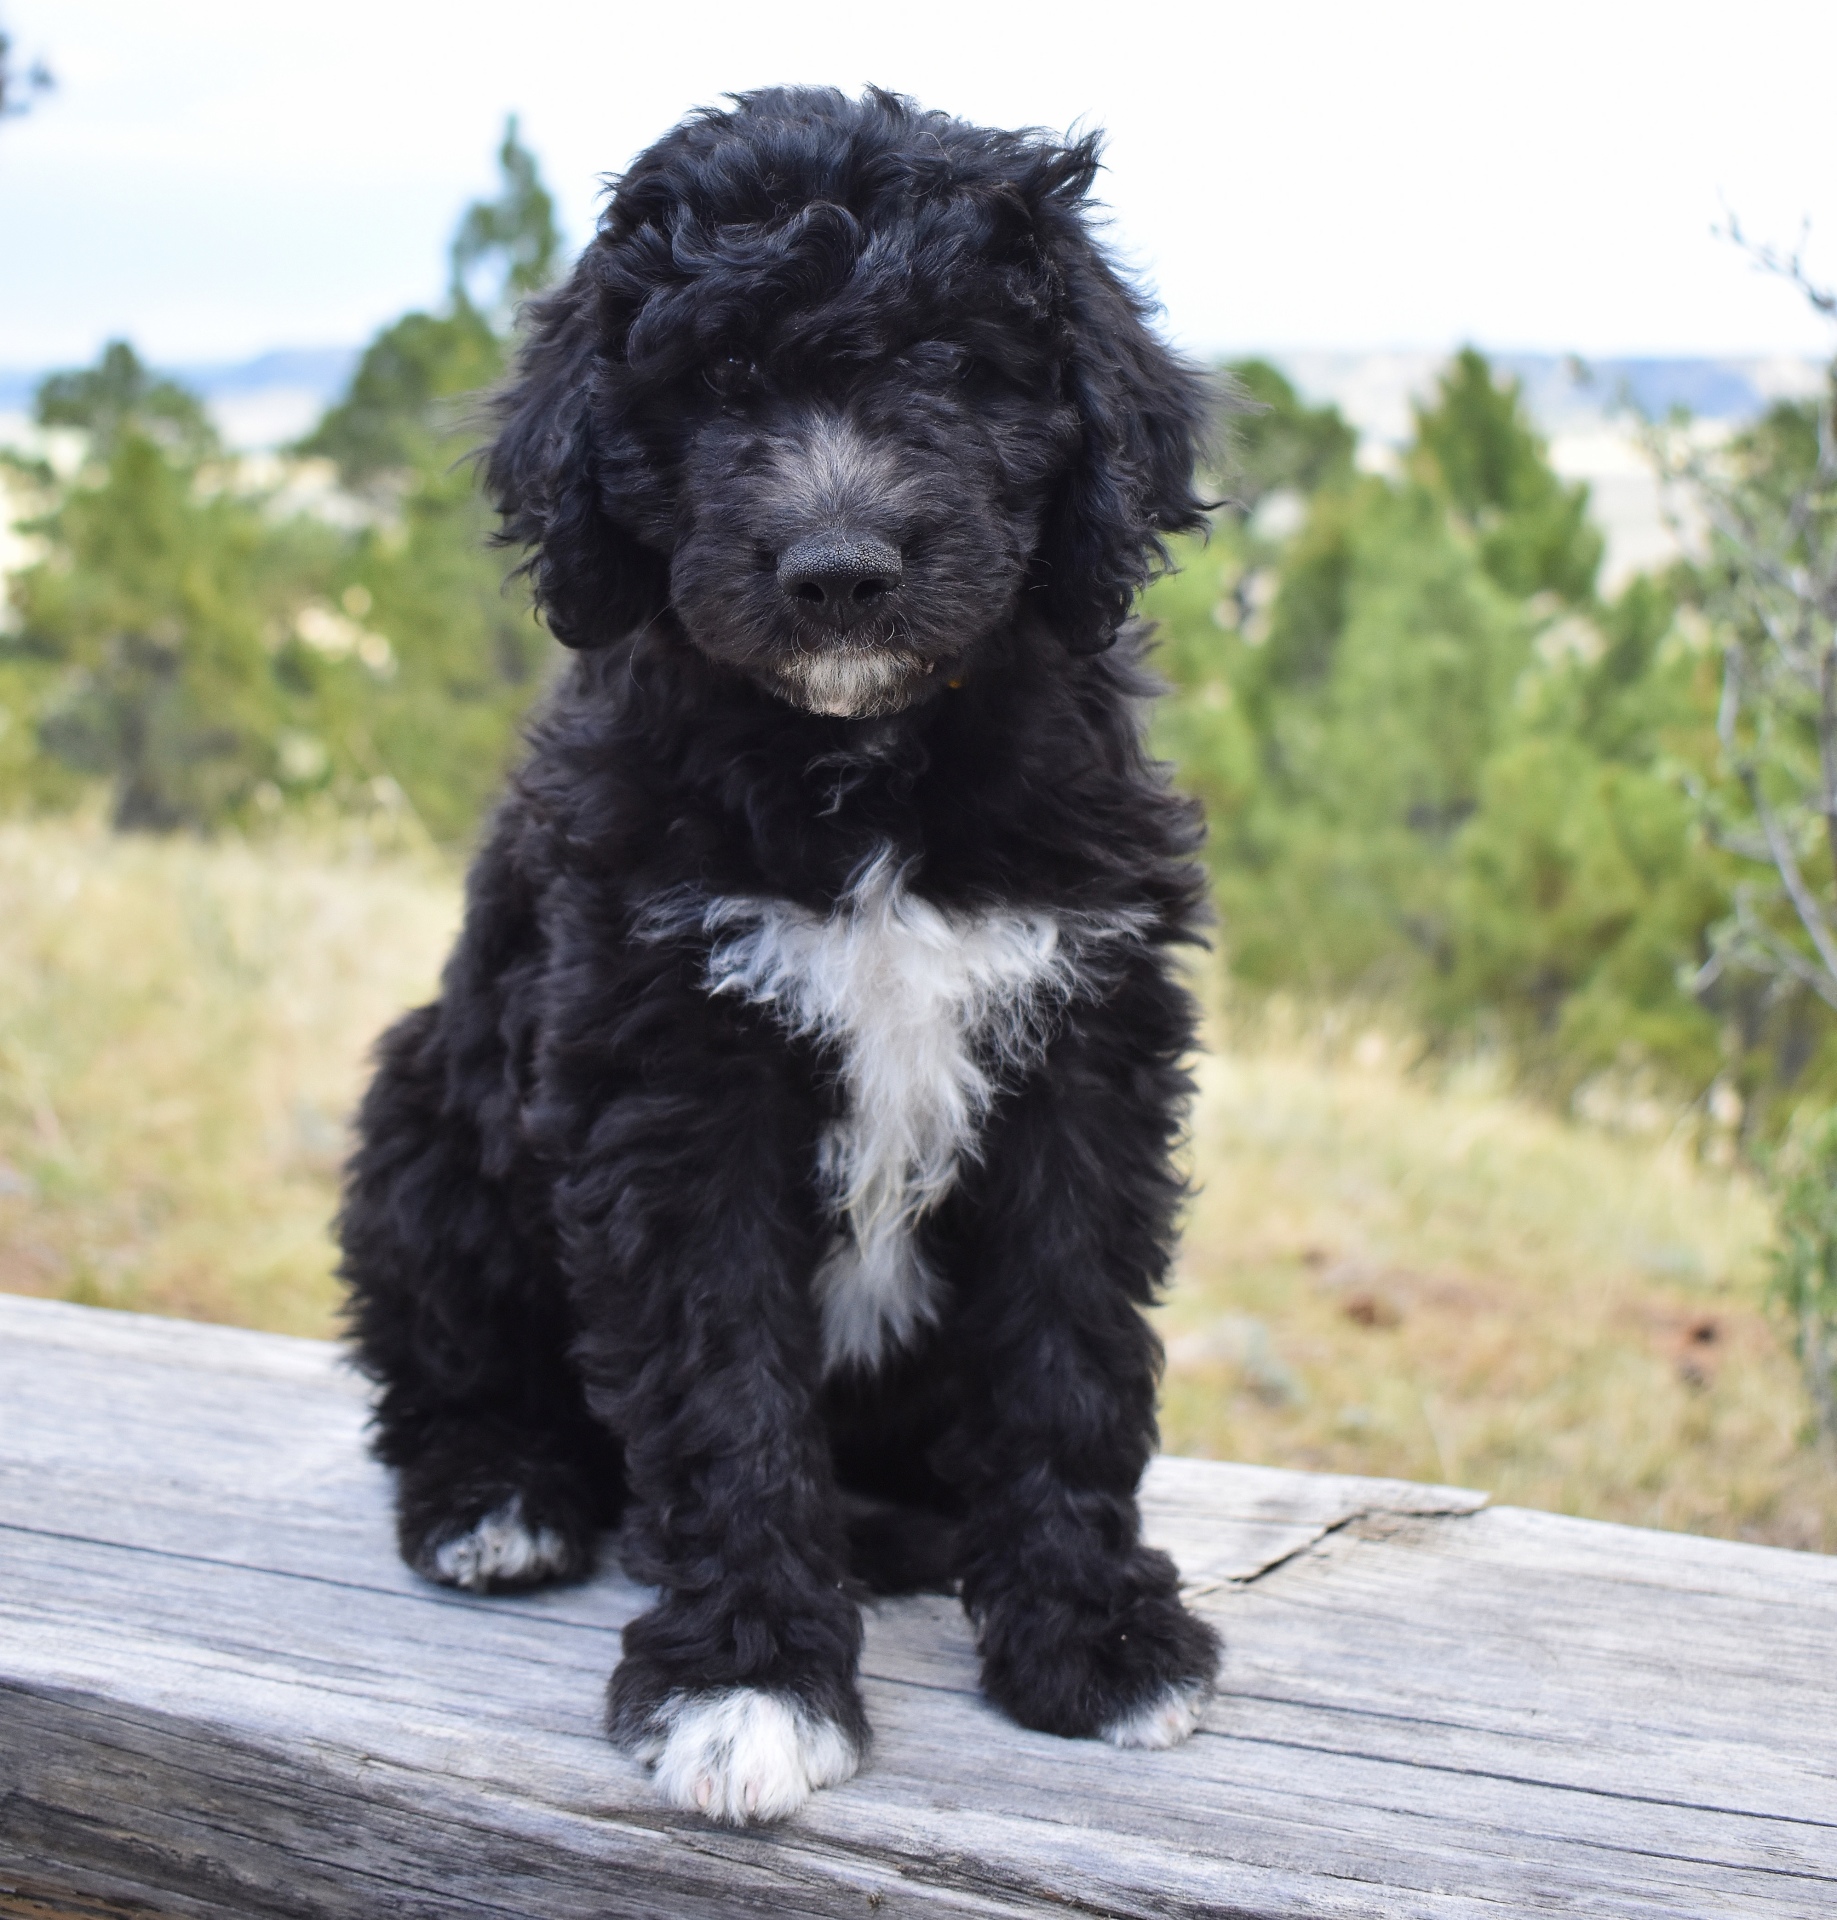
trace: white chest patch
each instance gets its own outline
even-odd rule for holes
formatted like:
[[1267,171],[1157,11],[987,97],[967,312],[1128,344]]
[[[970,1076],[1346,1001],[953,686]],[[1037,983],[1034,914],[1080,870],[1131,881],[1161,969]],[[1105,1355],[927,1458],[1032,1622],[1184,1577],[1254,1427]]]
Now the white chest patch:
[[909,892],[890,856],[867,865],[833,912],[824,917],[786,902],[749,897],[709,902],[700,919],[715,940],[706,971],[709,989],[768,1008],[788,1033],[820,1039],[838,1054],[845,1111],[819,1144],[817,1173],[838,1233],[817,1277],[827,1365],[870,1368],[937,1315],[938,1286],[915,1245],[915,1227],[947,1195],[1001,1085],[1039,1058],[1057,1014],[1079,988],[1091,941],[1134,932],[1133,919],[1099,924],[1081,915],[1076,930],[1043,913],[946,911]]

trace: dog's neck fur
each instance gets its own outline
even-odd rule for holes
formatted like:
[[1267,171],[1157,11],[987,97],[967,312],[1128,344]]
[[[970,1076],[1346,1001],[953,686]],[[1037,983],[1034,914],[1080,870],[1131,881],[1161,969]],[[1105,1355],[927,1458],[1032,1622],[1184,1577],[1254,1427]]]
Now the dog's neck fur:
[[867,863],[828,916],[781,900],[740,897],[710,901],[700,919],[714,940],[707,967],[708,989],[766,1007],[787,1032],[815,1039],[836,1053],[845,1108],[819,1142],[817,1176],[837,1234],[816,1278],[828,1368],[874,1368],[938,1316],[940,1288],[919,1247],[917,1228],[951,1190],[963,1157],[977,1155],[979,1131],[1000,1089],[1043,1053],[1059,1011],[1090,977],[1095,944],[1137,931],[1129,917],[1053,916],[1041,912],[944,910],[910,891],[892,855],[884,849]]

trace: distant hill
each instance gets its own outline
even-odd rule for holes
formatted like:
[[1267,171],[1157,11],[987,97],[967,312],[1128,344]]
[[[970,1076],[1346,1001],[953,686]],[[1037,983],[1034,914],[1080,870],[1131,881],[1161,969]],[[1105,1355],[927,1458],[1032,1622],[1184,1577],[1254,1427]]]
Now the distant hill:
[[[1821,361],[1797,355],[1714,358],[1622,358],[1585,362],[1573,355],[1489,354],[1495,369],[1521,381],[1530,412],[1544,433],[1554,435],[1597,426],[1626,410],[1660,417],[1679,405],[1700,419],[1731,423],[1756,416],[1776,398],[1804,396],[1815,390],[1824,373]],[[1267,356],[1283,367],[1309,399],[1334,402],[1363,435],[1389,445],[1401,445],[1412,433],[1411,401],[1428,397],[1447,355],[1435,352],[1276,352]]]
[[[1599,424],[1611,416],[1624,396],[1639,410],[1659,416],[1678,405],[1703,419],[1731,422],[1754,416],[1775,398],[1811,392],[1822,374],[1821,362],[1794,356],[1712,358],[1622,358],[1585,364],[1572,356],[1505,354],[1493,356],[1495,366],[1523,381],[1529,407],[1544,433],[1555,435]],[[251,449],[277,446],[302,434],[344,387],[359,355],[356,348],[278,349],[245,361],[179,364],[163,368],[206,398],[231,444]],[[1364,436],[1388,445],[1402,444],[1411,431],[1410,402],[1428,394],[1447,355],[1434,352],[1273,352],[1267,356],[1282,366],[1310,398],[1335,402]],[[43,370],[0,370],[0,415],[25,415]]]
[[[1664,565],[1679,549],[1677,529],[1632,432],[1634,414],[1663,415],[1679,405],[1706,422],[1732,426],[1759,413],[1774,399],[1814,392],[1824,372],[1820,361],[1795,356],[1706,358],[1624,357],[1585,364],[1573,356],[1502,354],[1491,356],[1496,369],[1521,381],[1531,414],[1551,442],[1552,462],[1565,477],[1589,482],[1593,511],[1609,540],[1603,582],[1613,587],[1638,570]],[[343,389],[357,360],[356,348],[278,349],[248,360],[164,367],[204,397],[229,445],[250,452],[274,449],[302,437]],[[1413,430],[1412,401],[1428,398],[1447,356],[1437,352],[1277,352],[1269,353],[1311,400],[1335,402],[1361,435],[1360,463],[1376,471],[1390,471]],[[19,433],[42,371],[0,371],[0,443]]]
[[[210,400],[272,391],[278,388],[312,391],[328,401],[341,391],[358,357],[358,349],[343,347],[307,349],[276,349],[242,362],[189,363],[159,368]],[[46,370],[25,371],[0,369],[0,412],[27,411],[33,392]]]
[[[1564,478],[1588,483],[1592,515],[1607,537],[1602,586],[1614,592],[1636,572],[1663,567],[1681,551],[1676,501],[1663,498],[1637,436],[1638,416],[1662,417],[1678,406],[1713,427],[1728,429],[1756,416],[1777,399],[1811,395],[1825,376],[1823,362],[1799,356],[1700,358],[1635,357],[1583,362],[1572,355],[1490,354],[1496,372],[1520,380],[1529,413],[1550,443],[1551,463]],[[1349,353],[1270,353],[1310,401],[1335,403],[1360,435],[1359,464],[1377,472],[1394,471],[1399,453],[1413,434],[1412,402],[1429,398],[1447,356],[1429,352]]]
[[[276,349],[245,361],[178,364],[159,368],[200,394],[210,406],[222,432],[232,445],[251,450],[277,446],[306,433],[326,406],[341,393],[359,356],[356,348]],[[0,416],[29,414],[32,396],[45,370],[0,370]]]

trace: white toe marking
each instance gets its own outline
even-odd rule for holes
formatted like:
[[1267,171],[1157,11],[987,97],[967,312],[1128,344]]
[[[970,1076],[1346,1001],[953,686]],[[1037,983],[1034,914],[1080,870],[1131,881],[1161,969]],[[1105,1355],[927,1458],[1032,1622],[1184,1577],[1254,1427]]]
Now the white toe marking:
[[732,1824],[780,1819],[798,1810],[816,1789],[841,1783],[853,1775],[861,1758],[853,1742],[840,1728],[785,1696],[760,1689],[733,1689],[720,1692],[672,1695],[653,1717],[650,1733],[634,1756],[652,1768],[656,1786],[668,1804]]
[[1119,1748],[1164,1749],[1180,1744],[1195,1731],[1212,1692],[1210,1684],[1196,1682],[1170,1688],[1102,1730],[1102,1738]]
[[561,1534],[549,1527],[530,1527],[525,1520],[520,1496],[480,1520],[468,1531],[440,1545],[431,1556],[435,1578],[472,1591],[484,1591],[496,1583],[524,1582],[551,1577],[568,1570],[568,1551]]

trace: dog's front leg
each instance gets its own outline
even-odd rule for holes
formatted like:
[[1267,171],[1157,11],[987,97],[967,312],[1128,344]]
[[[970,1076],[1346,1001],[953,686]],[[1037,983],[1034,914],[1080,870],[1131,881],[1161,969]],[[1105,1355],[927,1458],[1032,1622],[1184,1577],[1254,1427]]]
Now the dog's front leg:
[[1135,1490],[1155,1444],[1159,1343],[1141,1315],[1164,1277],[1182,1185],[1169,1164],[1188,1086],[1179,1063],[1190,1033],[1186,997],[1147,954],[1104,1005],[1079,1012],[999,1118],[987,1146],[957,1346],[969,1371],[969,1418],[957,1467],[971,1499],[960,1564],[964,1602],[977,1626],[985,1691],[1024,1725],[1065,1736],[1105,1738],[1121,1746],[1172,1746],[1192,1732],[1213,1687],[1220,1649],[1214,1632],[1181,1605],[1173,1561],[1142,1543]]
[[728,1031],[723,1045],[690,1045],[722,1039],[718,1011],[651,1051],[645,1085],[603,1105],[557,1194],[581,1334],[577,1346],[591,1407],[623,1439],[629,1495],[620,1549],[631,1576],[661,1590],[656,1604],[624,1630],[624,1657],[611,1682],[608,1725],[616,1742],[648,1765],[668,1801],[732,1823],[779,1818],[856,1770],[868,1732],[855,1679],[861,1636],[858,1608],[844,1589],[844,1545],[827,1444],[816,1405],[822,1343],[809,1287],[819,1245],[810,1173],[814,1119],[778,1044]]

